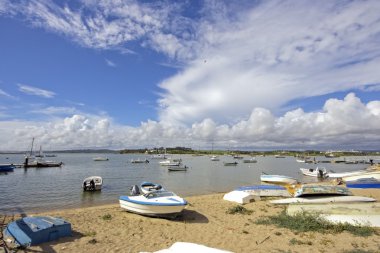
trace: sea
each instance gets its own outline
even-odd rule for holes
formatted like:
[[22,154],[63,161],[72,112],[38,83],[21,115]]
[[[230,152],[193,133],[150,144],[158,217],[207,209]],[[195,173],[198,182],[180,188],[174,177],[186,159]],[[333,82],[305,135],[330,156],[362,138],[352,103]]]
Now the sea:
[[[0,213],[9,215],[31,213],[43,211],[85,207],[105,204],[118,203],[119,196],[129,194],[132,186],[137,185],[144,181],[159,183],[166,189],[174,192],[181,197],[226,192],[241,186],[260,184],[260,177],[261,173],[291,176],[303,182],[312,182],[319,179],[303,176],[300,172],[300,168],[314,168],[318,166],[337,172],[350,171],[368,168],[368,164],[321,163],[315,164],[298,163],[295,157],[288,156],[284,158],[277,158],[273,156],[256,157],[258,163],[243,163],[243,160],[235,160],[231,155],[219,156],[220,161],[211,161],[209,156],[177,155],[171,155],[172,158],[181,158],[183,164],[190,168],[184,172],[169,172],[166,166],[160,166],[160,159],[153,159],[150,155],[138,154],[57,153],[55,157],[49,157],[44,159],[65,163],[60,167],[38,168],[18,168],[8,173],[0,173]],[[84,192],[82,188],[83,179],[90,176],[101,176],[103,180],[103,187],[101,191],[93,192]],[[0,164],[8,163],[21,164],[25,156],[21,154],[0,154]],[[374,159],[378,161],[379,157],[347,157],[347,159]],[[141,164],[131,163],[133,159],[147,160],[151,162]],[[107,157],[109,161],[93,161],[94,157]],[[224,166],[223,162],[233,162],[238,161],[237,166]],[[333,160],[322,156],[316,157],[317,161]]]

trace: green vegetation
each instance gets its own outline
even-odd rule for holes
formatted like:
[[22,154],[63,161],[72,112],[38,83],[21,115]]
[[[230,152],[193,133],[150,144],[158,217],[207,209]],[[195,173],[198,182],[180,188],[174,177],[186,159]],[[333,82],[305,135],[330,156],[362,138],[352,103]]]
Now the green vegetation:
[[312,245],[312,242],[310,241],[305,242],[300,240],[298,240],[294,238],[292,238],[289,242],[290,245]]
[[105,220],[111,220],[112,218],[113,217],[109,214],[106,214],[102,216],[102,219]]
[[340,233],[346,231],[357,236],[361,236],[366,237],[377,233],[376,229],[372,228],[368,226],[354,225],[356,226],[346,223],[340,223],[334,224],[329,222],[317,214],[311,214],[306,212],[300,213],[294,216],[290,216],[286,214],[285,210],[277,215],[259,219],[255,221],[256,224],[267,225],[275,225],[279,227],[287,228],[293,231],[300,232],[308,232],[310,231],[324,233]]
[[241,214],[245,215],[246,214],[250,214],[254,211],[250,210],[249,210],[244,207],[240,205],[236,205],[236,206],[230,208],[225,212],[228,214]]
[[82,235],[87,236],[94,237],[96,234],[96,232],[94,231],[90,231],[86,232]]

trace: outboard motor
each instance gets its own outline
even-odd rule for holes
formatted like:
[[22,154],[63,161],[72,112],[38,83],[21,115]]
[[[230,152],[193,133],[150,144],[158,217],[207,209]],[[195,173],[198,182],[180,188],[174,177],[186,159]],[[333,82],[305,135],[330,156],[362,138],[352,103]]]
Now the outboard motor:
[[132,196],[136,196],[141,194],[140,191],[139,187],[137,186],[139,185],[133,185],[131,188],[131,194]]

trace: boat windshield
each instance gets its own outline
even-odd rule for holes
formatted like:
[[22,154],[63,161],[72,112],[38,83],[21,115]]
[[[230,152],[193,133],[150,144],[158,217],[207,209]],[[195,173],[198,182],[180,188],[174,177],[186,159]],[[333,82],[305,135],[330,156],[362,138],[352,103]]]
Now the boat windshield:
[[174,196],[176,195],[172,192],[166,191],[152,191],[154,192],[150,192],[146,194],[144,194],[145,197],[149,199],[154,198],[163,197],[167,197]]

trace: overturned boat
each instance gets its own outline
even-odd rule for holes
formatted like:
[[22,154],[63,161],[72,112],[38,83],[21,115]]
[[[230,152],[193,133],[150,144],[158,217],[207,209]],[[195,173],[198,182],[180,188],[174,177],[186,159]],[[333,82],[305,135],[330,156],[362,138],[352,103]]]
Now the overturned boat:
[[180,214],[187,205],[187,201],[172,192],[166,191],[153,191],[143,195],[135,196],[120,196],[119,201],[121,208],[126,209],[127,211],[147,216],[161,217],[168,218],[174,218]]
[[71,224],[68,222],[60,218],[51,217],[47,216],[39,216],[35,217],[26,217],[12,222],[7,225],[3,232],[4,240],[7,244],[16,246],[17,247],[27,247],[50,241],[56,240],[62,237],[71,236]]

